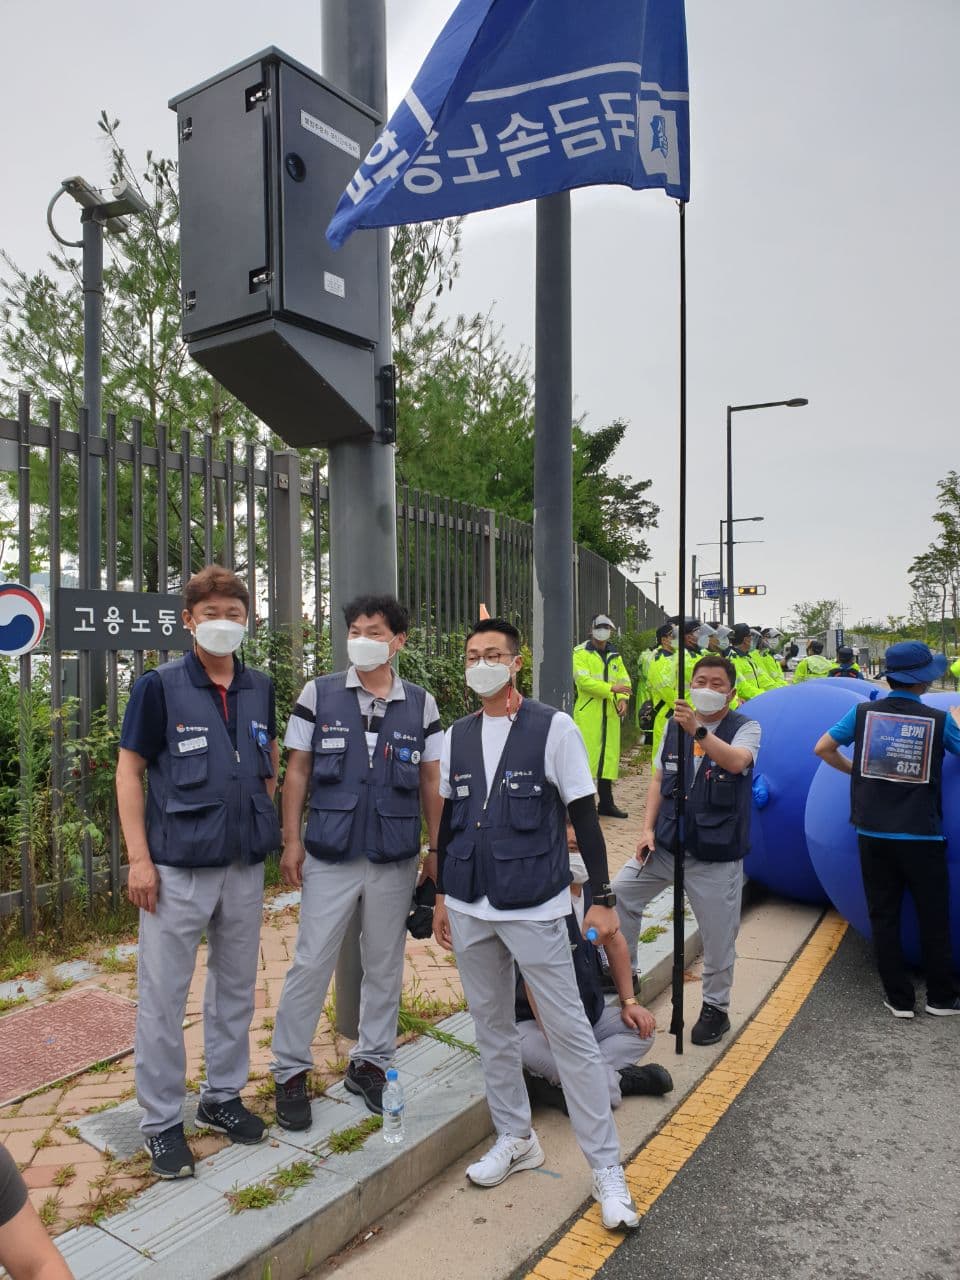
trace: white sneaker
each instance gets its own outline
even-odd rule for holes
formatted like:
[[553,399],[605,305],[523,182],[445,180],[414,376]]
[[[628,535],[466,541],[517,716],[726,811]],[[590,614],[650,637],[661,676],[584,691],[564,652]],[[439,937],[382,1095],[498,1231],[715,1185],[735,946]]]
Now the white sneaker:
[[593,1170],[593,1197],[600,1204],[603,1227],[612,1230],[623,1228],[632,1229],[639,1225],[639,1216],[626,1184],[623,1166],[617,1165]]
[[531,1130],[529,1137],[523,1138],[506,1135],[499,1136],[493,1147],[478,1161],[466,1168],[466,1176],[475,1184],[486,1187],[495,1187],[516,1171],[538,1167],[543,1164],[545,1158],[535,1133]]
[[916,1016],[913,1008],[903,1008],[892,1005],[886,998],[882,1003],[894,1017],[900,1019],[912,1019]]

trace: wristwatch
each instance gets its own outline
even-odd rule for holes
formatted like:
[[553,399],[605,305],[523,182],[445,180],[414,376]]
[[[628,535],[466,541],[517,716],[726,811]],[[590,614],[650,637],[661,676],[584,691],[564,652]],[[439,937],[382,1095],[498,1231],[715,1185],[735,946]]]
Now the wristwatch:
[[592,894],[592,904],[606,908],[612,908],[616,906],[617,901],[617,897],[608,883],[604,888],[604,892]]
[[637,1007],[639,1004],[639,1000],[633,996],[620,1000],[621,1009],[625,1008],[632,1005]]
[[693,736],[697,742],[702,742],[709,733],[710,731],[706,726],[700,725],[695,731]]

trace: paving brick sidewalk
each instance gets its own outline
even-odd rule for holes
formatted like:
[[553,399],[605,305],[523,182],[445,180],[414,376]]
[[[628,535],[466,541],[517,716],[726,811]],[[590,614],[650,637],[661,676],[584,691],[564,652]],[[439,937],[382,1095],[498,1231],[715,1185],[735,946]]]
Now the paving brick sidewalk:
[[[84,1116],[110,1108],[133,1097],[133,1061],[131,1053],[27,1098],[21,1103],[0,1108],[0,1137],[22,1169],[32,1201],[53,1236],[79,1224],[97,1221],[153,1182],[145,1153],[126,1161],[116,1161],[80,1139],[76,1124]],[[295,943],[298,909],[293,904],[279,911],[265,911],[256,992],[256,1010],[251,1028],[251,1078],[243,1097],[248,1105],[272,1120],[273,1083],[268,1071],[273,1018]],[[407,940],[403,998],[409,1009],[432,1020],[465,1007],[457,967],[433,941]],[[634,853],[645,785],[637,772],[617,783],[617,801],[630,812],[630,821],[603,819],[612,875]],[[185,1026],[189,1087],[195,1090],[203,1074],[202,998],[206,972],[206,947],[201,947],[187,1003]],[[342,1079],[351,1042],[337,1035],[325,1013],[313,1043],[318,1089]],[[70,990],[98,987],[136,999],[135,956],[114,961]],[[197,1160],[205,1159],[226,1145],[226,1139],[215,1135],[192,1136],[188,1133]]]

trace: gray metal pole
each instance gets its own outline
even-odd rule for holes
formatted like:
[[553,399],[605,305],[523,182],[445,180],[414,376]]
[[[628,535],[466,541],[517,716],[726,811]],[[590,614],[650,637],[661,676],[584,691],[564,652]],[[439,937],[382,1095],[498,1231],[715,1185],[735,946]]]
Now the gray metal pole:
[[691,555],[691,614],[696,617],[698,613],[698,594],[699,596],[697,577],[697,556],[695,553]]
[[[536,260],[534,516],[533,676],[535,697],[568,713],[572,710],[571,656],[573,643],[572,427],[571,209],[569,191],[537,200],[536,223]],[[509,609],[508,600],[500,608]]]
[[[83,403],[87,410],[89,435],[93,438],[102,438],[102,380],[103,282],[103,226],[91,213],[85,212],[82,218],[82,274],[84,354],[83,363]],[[101,584],[101,459],[90,453],[88,467],[88,498],[86,527],[80,532],[85,552],[86,570],[84,588],[97,589]]]
[[735,611],[734,598],[735,594],[733,556],[733,484],[732,459],[732,406],[727,405],[726,422],[726,470],[727,492],[727,533],[726,538],[727,580],[726,584],[727,598],[727,625],[733,629],[735,622]]
[[[341,609],[355,595],[368,592],[397,592],[396,489],[394,447],[377,438],[369,442],[335,444],[328,449],[330,561],[330,620],[334,667],[340,670],[347,666],[346,635]],[[321,53],[323,75],[387,118],[387,86],[385,0],[323,0],[321,11]],[[354,923],[342,945],[336,976],[337,1030],[346,1037],[357,1038],[361,969],[358,926]],[[389,231],[378,231],[380,342],[375,353],[375,370],[392,363]]]

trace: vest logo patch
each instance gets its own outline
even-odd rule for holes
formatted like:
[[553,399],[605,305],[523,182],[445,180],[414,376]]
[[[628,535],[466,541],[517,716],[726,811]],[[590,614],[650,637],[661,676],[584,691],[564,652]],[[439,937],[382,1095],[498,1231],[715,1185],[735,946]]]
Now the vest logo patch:
[[189,725],[182,723],[177,723],[175,727],[177,733],[187,733],[202,734],[208,732],[208,726],[204,725]]
[[416,742],[417,739],[415,735],[410,734],[395,730],[393,732],[393,738],[398,741],[412,742]]
[[[349,732],[349,726],[343,726],[338,718],[334,723],[333,728],[344,733]],[[329,733],[331,729],[330,725],[326,723],[321,725],[321,731],[324,733]]]
[[187,753],[200,750],[206,748],[208,744],[206,736],[202,736],[180,741],[177,745],[180,753]]
[[346,740],[342,737],[321,738],[321,749],[328,750],[344,749],[346,746]]

